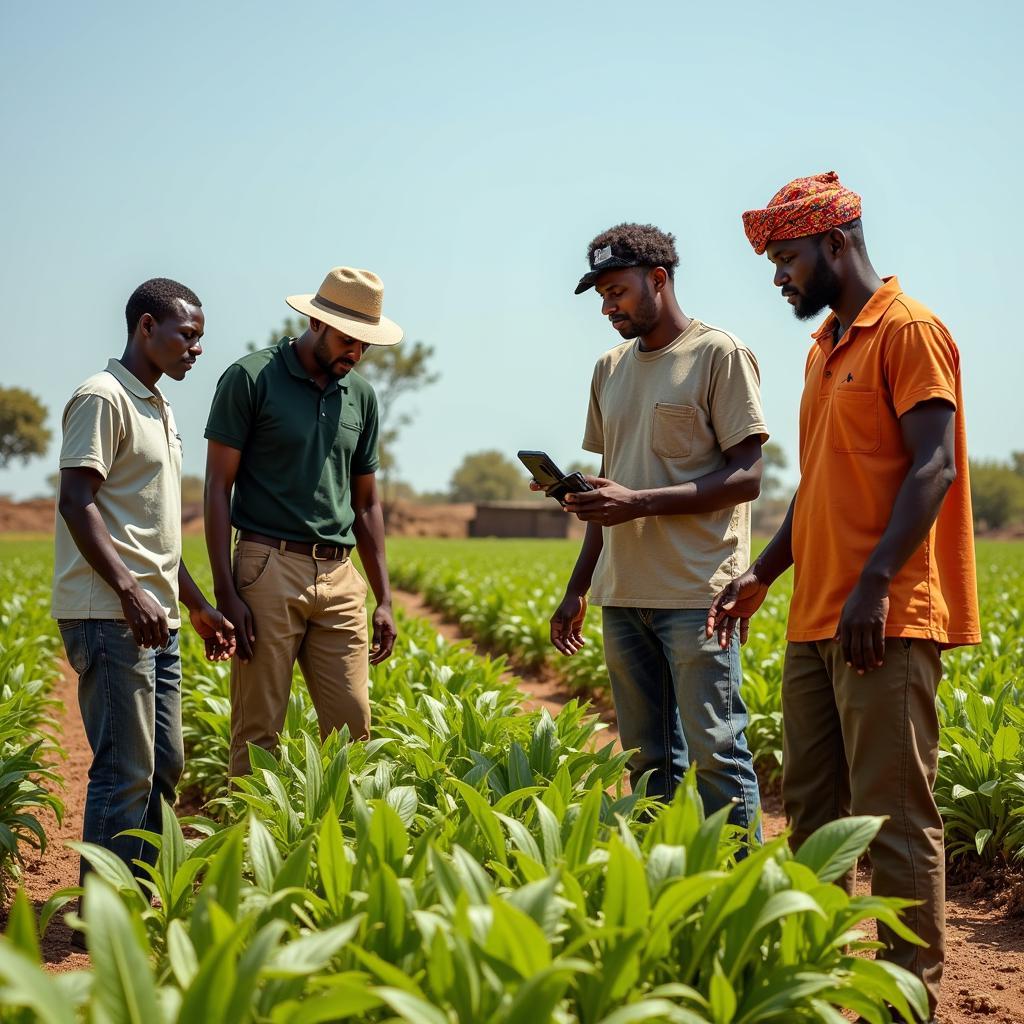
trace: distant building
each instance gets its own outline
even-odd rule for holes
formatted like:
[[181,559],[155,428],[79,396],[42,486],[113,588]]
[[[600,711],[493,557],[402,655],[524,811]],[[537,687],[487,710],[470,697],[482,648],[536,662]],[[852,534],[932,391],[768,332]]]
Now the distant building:
[[529,501],[482,502],[476,504],[476,515],[469,525],[469,536],[474,537],[520,537],[557,539],[582,538],[585,532],[585,524],[573,514],[565,512],[553,499]]

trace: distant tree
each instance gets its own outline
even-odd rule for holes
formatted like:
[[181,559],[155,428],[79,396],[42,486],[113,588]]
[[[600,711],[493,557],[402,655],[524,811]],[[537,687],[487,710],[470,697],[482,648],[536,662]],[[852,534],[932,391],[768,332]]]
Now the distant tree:
[[457,502],[492,501],[519,499],[528,499],[531,495],[528,486],[528,479],[518,461],[513,461],[498,450],[487,450],[466,455],[462,462],[453,475],[450,484],[452,500]]
[[780,445],[774,442],[768,441],[762,446],[762,456],[763,468],[761,484],[761,496],[772,500],[778,497],[782,489],[781,471],[787,469],[788,461],[785,452]]
[[1005,465],[995,461],[970,461],[970,477],[973,513],[975,525],[995,529],[1015,523],[1024,522],[1024,476]]
[[382,488],[386,507],[394,499],[389,486],[397,464],[396,457],[397,440],[403,428],[409,425],[413,418],[409,411],[397,412],[395,407],[404,396],[430,386],[438,381],[440,375],[429,366],[434,354],[433,347],[419,340],[392,346],[369,346],[357,368],[373,385],[378,401],[380,420],[379,454],[381,465]]
[[1024,451],[1011,452],[1011,464],[1013,471],[1019,475],[1024,476]]
[[564,472],[568,475],[578,472],[585,476],[598,476],[600,467],[599,463],[582,459],[576,459],[571,462],[564,468]]
[[183,475],[181,479],[181,500],[183,504],[201,504],[204,499],[204,488],[205,482],[203,477],[195,475]]
[[27,463],[31,457],[45,454],[52,432],[44,425],[47,415],[47,409],[35,395],[24,389],[16,387],[0,387],[0,469],[6,468],[15,458]]

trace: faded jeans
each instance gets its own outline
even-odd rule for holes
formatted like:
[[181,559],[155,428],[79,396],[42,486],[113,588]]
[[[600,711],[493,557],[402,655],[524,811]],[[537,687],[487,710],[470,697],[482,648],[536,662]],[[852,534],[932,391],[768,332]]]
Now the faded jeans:
[[705,638],[706,610],[603,607],[603,627],[605,654],[623,749],[638,748],[629,762],[634,788],[646,772],[652,772],[647,785],[647,794],[669,801],[691,762],[696,762],[698,790],[708,814],[733,803],[729,821],[746,828],[755,820],[759,807],[759,789],[744,731],[749,718],[740,694],[741,674],[738,638],[723,652],[715,638]]
[[[168,644],[156,650],[138,647],[125,620],[77,619],[58,621],[69,662],[79,676],[79,701],[84,727],[93,753],[84,814],[83,839],[115,852],[139,878],[145,873],[131,862],[136,859],[154,863],[157,850],[138,837],[117,835],[128,828],[161,832],[161,798],[173,804],[184,761],[181,727],[181,669],[177,630],[172,630]],[[82,877],[90,868],[83,858]]]

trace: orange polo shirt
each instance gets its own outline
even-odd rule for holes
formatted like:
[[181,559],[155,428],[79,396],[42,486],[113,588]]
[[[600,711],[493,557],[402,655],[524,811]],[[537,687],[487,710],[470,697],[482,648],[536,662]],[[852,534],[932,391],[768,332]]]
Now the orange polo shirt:
[[896,497],[912,462],[902,440],[898,418],[923,400],[940,398],[955,406],[955,459],[957,476],[927,537],[891,582],[886,636],[929,638],[946,647],[980,642],[971,504],[959,352],[948,330],[927,308],[904,294],[894,276],[875,292],[838,344],[833,347],[834,314],[811,336],[816,340],[808,356],[800,412],[800,482],[794,512],[792,544],[796,581],[788,625],[788,640],[800,642],[830,639],[836,633],[841,610],[889,522]]

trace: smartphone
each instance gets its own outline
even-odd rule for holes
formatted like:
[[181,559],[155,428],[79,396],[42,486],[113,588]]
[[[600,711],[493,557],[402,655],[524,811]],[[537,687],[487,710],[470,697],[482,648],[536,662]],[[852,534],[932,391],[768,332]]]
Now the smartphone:
[[530,472],[535,482],[543,488],[548,495],[561,502],[567,493],[579,493],[595,489],[584,479],[581,473],[574,473],[567,476],[558,468],[547,454],[542,451],[521,450],[517,453],[520,460]]

